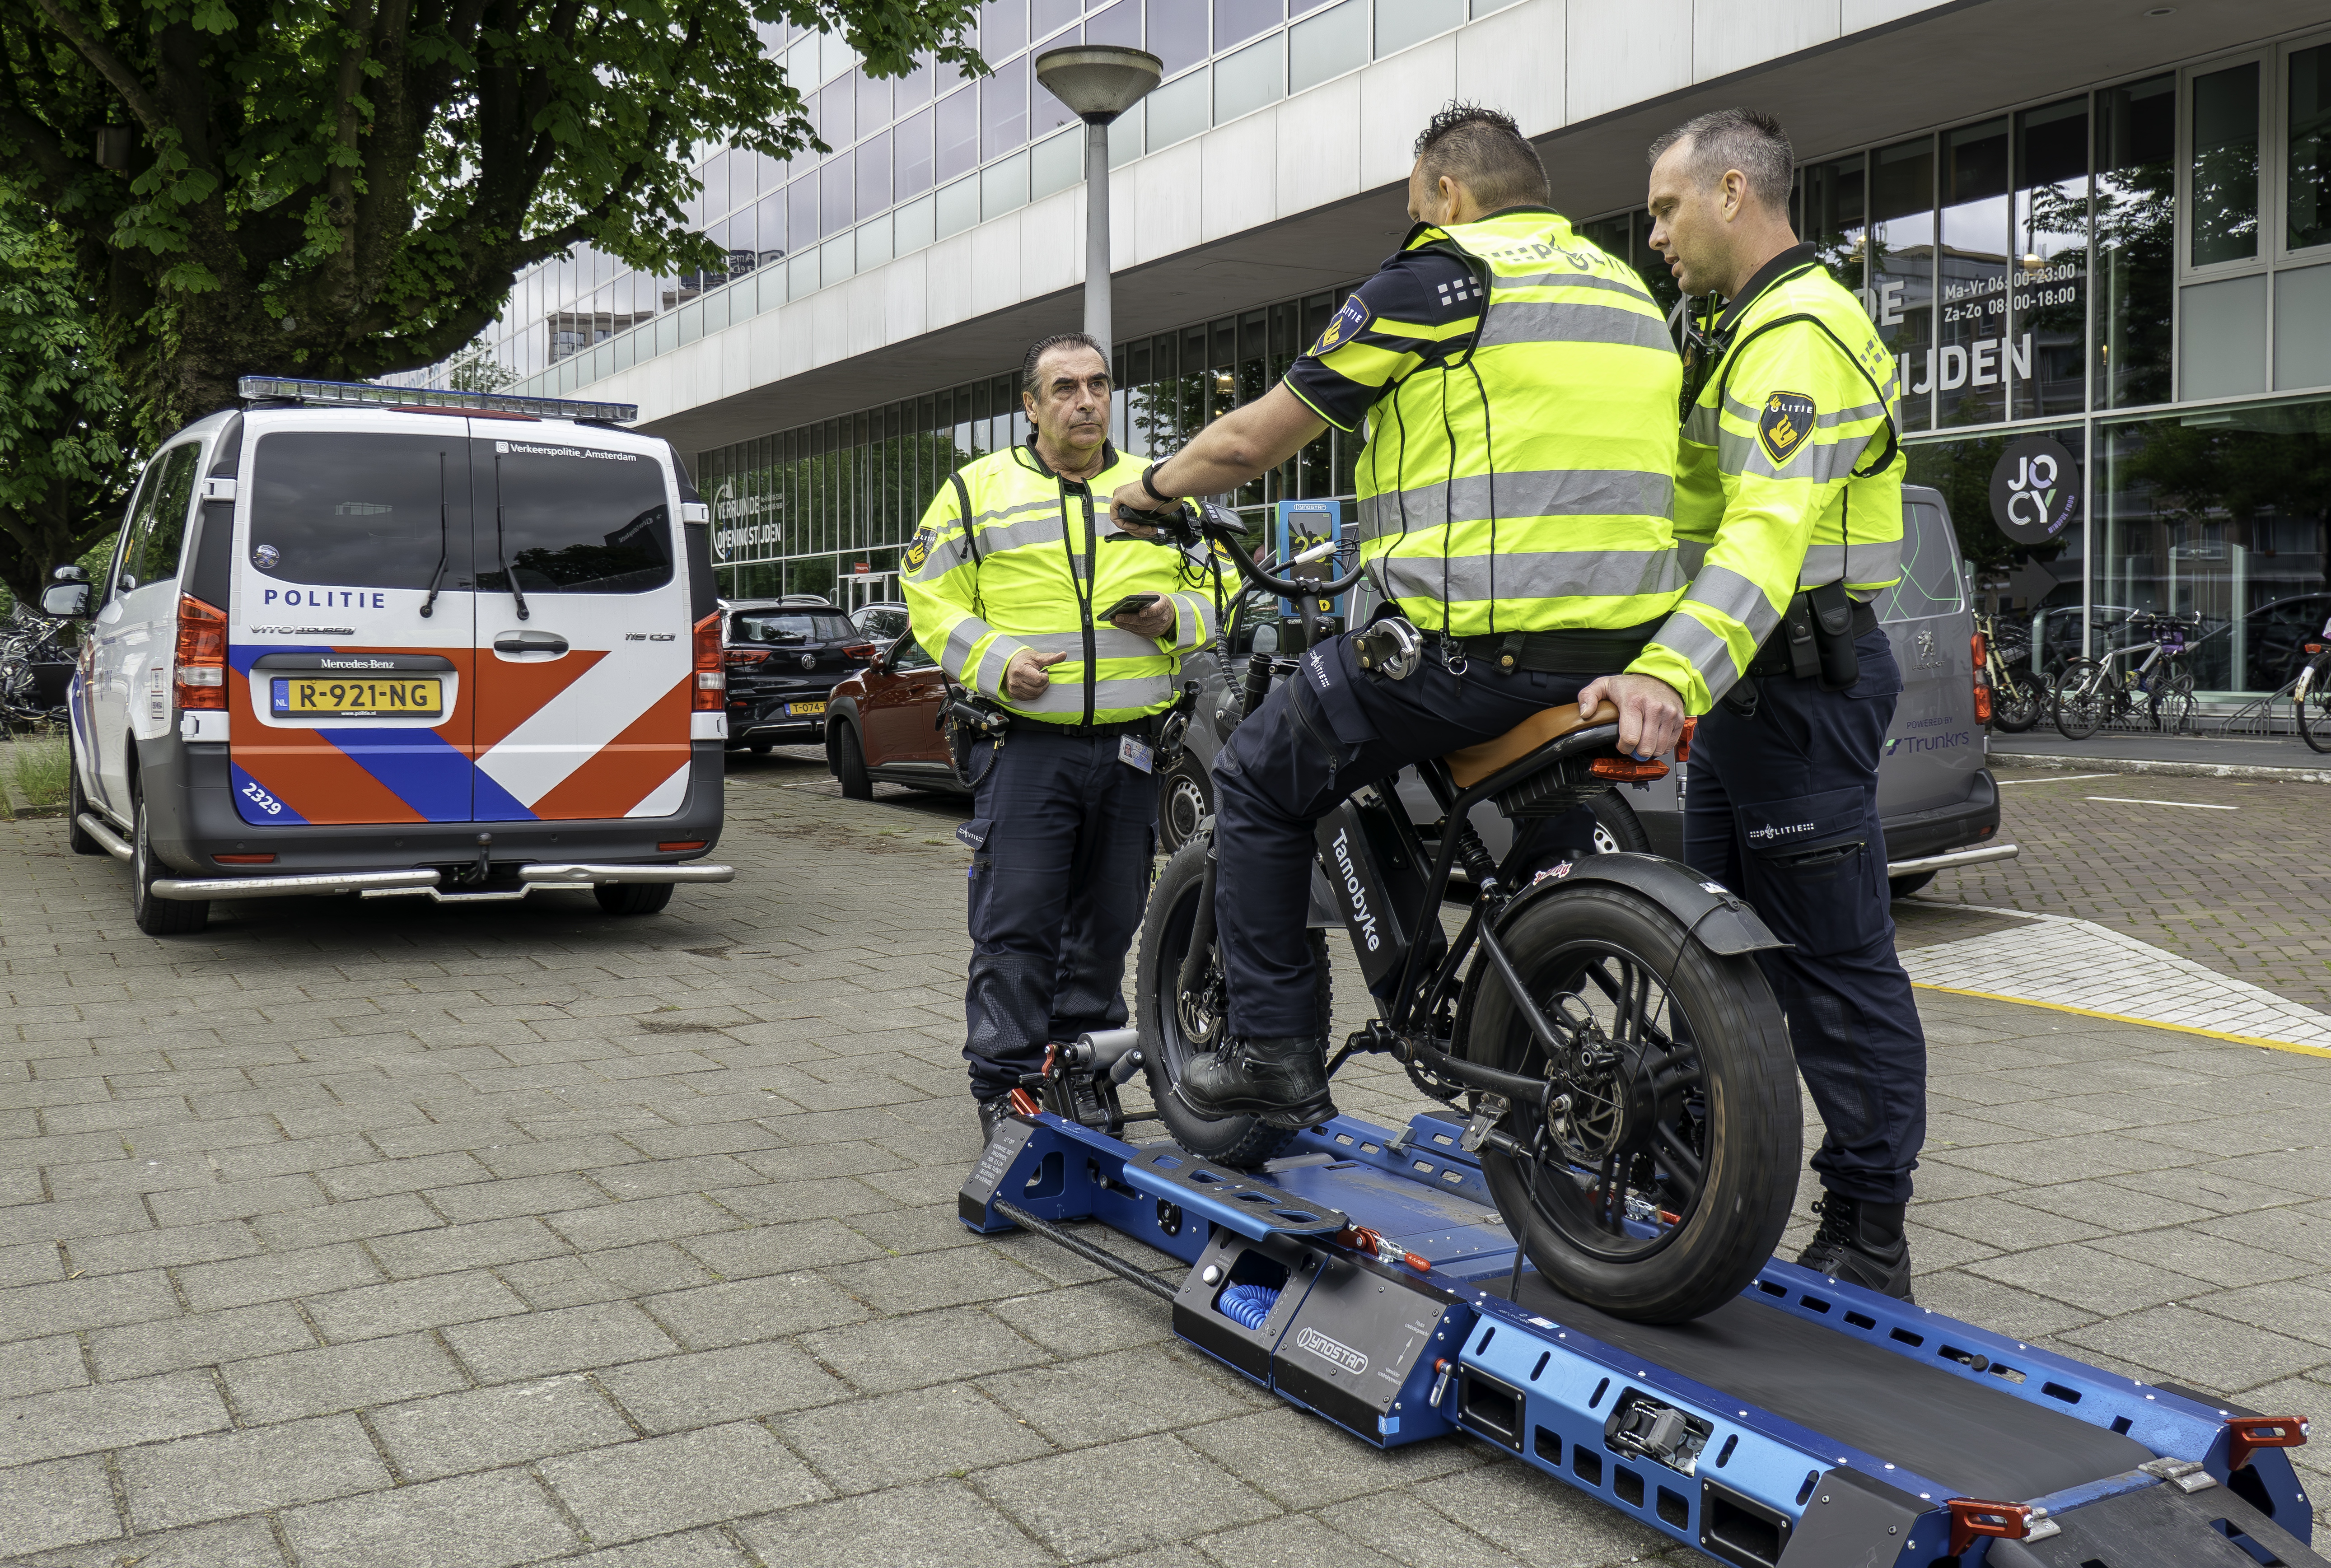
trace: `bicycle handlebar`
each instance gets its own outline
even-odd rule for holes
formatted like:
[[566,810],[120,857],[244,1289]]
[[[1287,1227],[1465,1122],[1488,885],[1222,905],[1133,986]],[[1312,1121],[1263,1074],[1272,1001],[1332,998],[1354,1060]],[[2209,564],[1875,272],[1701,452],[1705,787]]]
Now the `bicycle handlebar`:
[[[1332,581],[1316,582],[1277,576],[1248,557],[1243,530],[1236,526],[1234,517],[1218,505],[1194,503],[1197,508],[1194,518],[1185,508],[1168,513],[1136,513],[1119,508],[1119,520],[1158,528],[1183,544],[1196,545],[1202,537],[1221,546],[1248,583],[1289,601],[1336,598],[1357,584],[1365,575],[1365,565],[1356,565],[1348,575]],[[1322,546],[1303,553],[1289,562],[1273,564],[1282,568],[1330,552],[1337,546]]]

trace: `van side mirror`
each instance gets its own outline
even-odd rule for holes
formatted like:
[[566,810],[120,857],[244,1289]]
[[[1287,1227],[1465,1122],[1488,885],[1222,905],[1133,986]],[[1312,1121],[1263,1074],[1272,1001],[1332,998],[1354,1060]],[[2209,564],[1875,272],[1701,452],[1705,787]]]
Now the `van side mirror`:
[[61,619],[87,619],[90,613],[91,587],[85,580],[77,582],[69,581],[53,583],[42,592],[41,607],[43,614]]

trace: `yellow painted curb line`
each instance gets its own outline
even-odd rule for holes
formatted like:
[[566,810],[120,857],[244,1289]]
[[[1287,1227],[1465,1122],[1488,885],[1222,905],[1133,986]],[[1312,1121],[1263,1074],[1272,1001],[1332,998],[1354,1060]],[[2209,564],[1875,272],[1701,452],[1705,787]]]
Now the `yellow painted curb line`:
[[2031,1006],[2118,1022],[2190,1034],[2286,1052],[2331,1059],[2331,1049],[2259,1037],[2247,1036],[2035,1000],[2023,997],[1913,982],[1914,988]]

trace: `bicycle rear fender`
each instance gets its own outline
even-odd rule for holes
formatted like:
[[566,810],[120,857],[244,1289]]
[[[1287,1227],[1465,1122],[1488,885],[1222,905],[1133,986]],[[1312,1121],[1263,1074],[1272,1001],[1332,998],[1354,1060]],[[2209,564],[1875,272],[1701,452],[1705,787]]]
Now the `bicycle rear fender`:
[[1645,853],[1622,852],[1587,855],[1543,873],[1510,902],[1498,926],[1501,933],[1529,906],[1584,883],[1619,884],[1657,903],[1685,926],[1706,949],[1725,956],[1790,946],[1776,937],[1747,902],[1676,860]]

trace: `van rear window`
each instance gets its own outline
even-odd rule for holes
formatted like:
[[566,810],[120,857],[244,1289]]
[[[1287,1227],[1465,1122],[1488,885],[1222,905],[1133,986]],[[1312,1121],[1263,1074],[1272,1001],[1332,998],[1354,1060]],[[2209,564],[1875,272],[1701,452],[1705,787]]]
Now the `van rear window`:
[[1879,594],[1877,603],[1880,622],[1915,620],[1957,613],[1965,606],[1956,543],[1942,509],[1930,502],[1914,500],[1904,503],[1903,575],[1898,584]]
[[480,439],[476,450],[477,556],[481,590],[507,592],[510,575],[526,594],[631,594],[660,587],[673,578],[674,548],[662,468],[654,459],[638,453],[547,442]]
[[[340,432],[280,432],[263,434],[255,446],[248,557],[252,567],[274,578],[293,583],[425,590],[446,546],[451,574],[465,573],[468,545],[469,442],[462,437]],[[441,542],[441,504],[450,518]]]

